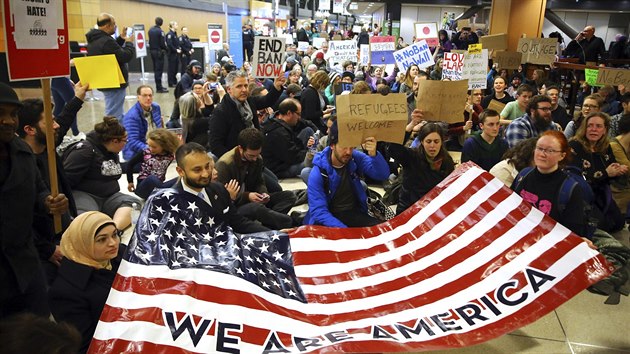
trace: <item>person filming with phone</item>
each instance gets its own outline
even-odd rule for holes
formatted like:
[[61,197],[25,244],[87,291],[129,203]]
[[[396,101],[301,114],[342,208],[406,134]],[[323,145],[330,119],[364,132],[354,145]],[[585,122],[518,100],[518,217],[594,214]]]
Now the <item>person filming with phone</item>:
[[584,30],[577,34],[574,40],[569,43],[565,51],[565,55],[569,57],[579,57],[580,63],[584,64],[587,62],[597,62],[601,63],[605,58],[606,52],[604,41],[600,38],[594,35],[595,33],[595,28],[589,25],[584,28]]

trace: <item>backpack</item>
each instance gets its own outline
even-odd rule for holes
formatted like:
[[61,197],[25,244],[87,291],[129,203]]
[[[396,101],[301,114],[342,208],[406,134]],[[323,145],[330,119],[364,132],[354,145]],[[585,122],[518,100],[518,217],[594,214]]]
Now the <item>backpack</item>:
[[[575,188],[580,188],[583,195],[585,216],[587,220],[585,235],[579,235],[591,239],[597,228],[598,220],[591,215],[593,210],[594,196],[592,189],[588,183],[581,174],[578,168],[572,166],[568,166],[563,169],[565,173],[566,177],[562,184],[556,201],[558,208],[561,213],[565,211]],[[514,181],[512,187],[513,191],[519,188],[524,178],[534,170],[534,167],[527,167],[520,171]]]

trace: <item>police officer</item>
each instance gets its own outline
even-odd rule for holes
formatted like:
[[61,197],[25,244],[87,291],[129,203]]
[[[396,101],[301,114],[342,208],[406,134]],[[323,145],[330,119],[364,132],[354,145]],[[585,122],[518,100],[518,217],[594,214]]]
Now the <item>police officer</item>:
[[176,21],[171,21],[169,24],[169,31],[166,37],[166,44],[168,52],[168,70],[167,74],[169,87],[173,87],[177,84],[177,80],[176,76],[178,69],[179,58],[181,51],[179,40],[176,32],[178,28],[178,25]]
[[254,40],[255,35],[250,24],[247,24],[242,27],[243,54],[243,61],[246,57],[248,61],[252,62],[253,48],[254,44]]
[[180,70],[182,76],[186,71],[189,63],[191,59],[191,56],[194,51],[190,38],[188,36],[188,28],[184,26],[182,28],[182,34],[179,38],[181,52],[181,56],[180,61],[181,61]]
[[167,49],[166,45],[164,32],[161,28],[164,20],[160,17],[155,17],[155,26],[151,27],[148,33],[149,37],[149,48],[153,64],[155,82],[156,86],[156,92],[165,93],[169,91],[162,86],[162,78],[164,62],[164,58]]

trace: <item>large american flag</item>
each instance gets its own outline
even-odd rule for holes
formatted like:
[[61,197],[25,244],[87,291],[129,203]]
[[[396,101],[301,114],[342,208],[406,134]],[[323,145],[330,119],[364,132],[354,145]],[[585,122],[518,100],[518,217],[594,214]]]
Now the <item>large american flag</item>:
[[244,235],[235,234],[230,227],[219,223],[206,203],[189,193],[166,189],[151,197],[143,210],[125,260],[120,268],[90,347],[90,353],[306,353],[398,351],[417,351],[468,346],[498,337],[537,320],[593,283],[610,274],[611,268],[601,255],[564,227],[532,207],[491,175],[469,163],[458,169],[425,197],[401,215],[376,227],[347,229],[319,227],[302,227],[289,233],[274,232]]

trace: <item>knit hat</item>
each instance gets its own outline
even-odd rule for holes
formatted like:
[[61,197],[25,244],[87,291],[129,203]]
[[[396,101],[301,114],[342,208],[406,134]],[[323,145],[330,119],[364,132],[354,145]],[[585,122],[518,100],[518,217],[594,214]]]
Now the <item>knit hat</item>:
[[324,53],[322,52],[317,52],[315,56],[315,58],[324,59]]
[[341,76],[342,79],[346,77],[350,77],[353,82],[355,78],[355,76],[352,72],[348,71],[344,71]]
[[331,71],[328,76],[329,76],[330,82],[330,83],[334,83],[335,79],[339,77],[340,76],[337,72],[333,71]]
[[15,91],[10,86],[3,82],[0,82],[0,103],[5,104],[11,104],[15,105],[22,108],[22,104],[19,99]]

